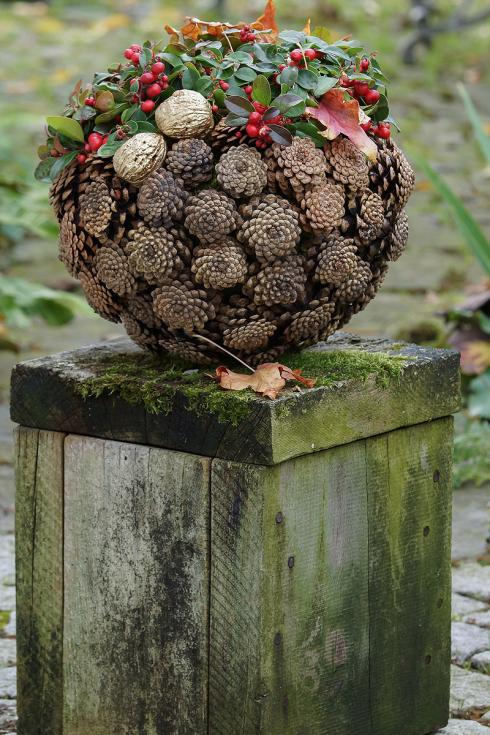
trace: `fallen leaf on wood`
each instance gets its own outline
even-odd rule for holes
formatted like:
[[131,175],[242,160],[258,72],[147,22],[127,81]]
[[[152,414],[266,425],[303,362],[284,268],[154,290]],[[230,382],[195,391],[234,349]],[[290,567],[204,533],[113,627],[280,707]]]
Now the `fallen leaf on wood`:
[[378,150],[374,140],[369,137],[360,125],[361,121],[360,108],[358,101],[354,99],[348,100],[344,99],[344,92],[340,89],[332,89],[322,96],[319,108],[306,108],[307,115],[316,119],[325,126],[325,130],[318,131],[328,140],[332,140],[342,133],[360,150],[372,161],[376,161]]
[[266,363],[261,365],[250,375],[246,374],[236,373],[223,366],[218,367],[215,372],[222,388],[237,391],[249,388],[258,393],[273,399],[275,399],[280,391],[285,387],[287,381],[297,381],[310,388],[315,385],[316,380],[302,376],[300,369],[292,370],[288,367],[277,363]]

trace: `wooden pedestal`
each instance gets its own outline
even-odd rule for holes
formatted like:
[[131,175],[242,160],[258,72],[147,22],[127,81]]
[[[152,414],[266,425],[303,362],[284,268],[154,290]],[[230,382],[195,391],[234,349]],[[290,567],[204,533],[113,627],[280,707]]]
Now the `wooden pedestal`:
[[[18,587],[19,735],[425,735],[447,724],[450,648],[450,534],[452,417],[458,405],[458,361],[456,353],[408,347],[396,352],[408,357],[400,382],[381,387],[372,380],[294,393],[273,402],[257,399],[239,427],[219,424],[213,416],[191,416],[178,401],[170,415],[153,416],[113,395],[82,401],[74,387],[111,351],[134,351],[126,341],[19,364],[13,374],[12,417],[20,426],[17,432],[17,583]],[[391,350],[388,342],[355,343],[356,349]],[[349,338],[339,338],[333,348],[351,349]]]

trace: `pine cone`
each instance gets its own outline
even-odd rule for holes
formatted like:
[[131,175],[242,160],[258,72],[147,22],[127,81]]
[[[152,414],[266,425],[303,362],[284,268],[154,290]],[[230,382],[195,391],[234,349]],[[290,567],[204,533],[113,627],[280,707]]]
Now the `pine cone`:
[[226,153],[222,155],[216,167],[217,181],[225,192],[235,198],[250,197],[260,194],[267,183],[267,168],[261,157],[260,152],[245,145],[241,145],[236,148],[232,148]]
[[370,167],[369,174],[372,190],[379,194],[385,203],[388,210],[397,213],[405,206],[414,188],[415,182],[415,175],[412,168],[403,153],[393,140],[378,142],[378,160]]
[[408,218],[404,210],[399,213],[399,215],[388,238],[388,246],[386,249],[386,255],[390,261],[396,261],[402,254],[407,244],[409,232],[409,227]]
[[188,340],[180,338],[176,339],[169,338],[159,340],[159,346],[166,352],[192,364],[211,364],[213,360],[206,352],[206,345],[197,345]]
[[276,332],[277,326],[257,316],[253,316],[247,324],[225,330],[223,333],[223,344],[227,347],[239,351],[250,352],[267,347],[270,337]]
[[190,138],[188,139],[180,140],[173,144],[171,150],[167,153],[166,162],[166,168],[173,174],[183,180],[185,184],[191,187],[210,180],[213,174],[213,154],[211,148],[201,139]]
[[129,337],[139,346],[146,349],[155,350],[157,349],[159,342],[158,336],[153,332],[145,327],[141,322],[128,312],[123,312],[121,316],[121,321]]
[[291,304],[303,299],[305,294],[306,275],[302,256],[297,255],[291,255],[266,265],[254,276],[247,282],[244,292],[250,294],[256,304],[270,306],[277,304]]
[[266,195],[260,198],[253,199],[240,210],[246,220],[238,233],[239,241],[248,243],[249,247],[253,248],[259,261],[272,261],[287,254],[294,249],[300,237],[300,228],[298,224],[298,214],[293,210],[288,201],[274,195]]
[[174,272],[182,269],[182,262],[178,253],[178,246],[183,247],[182,243],[178,242],[172,232],[161,227],[153,228],[142,226],[129,232],[126,249],[129,254],[129,265],[135,275],[142,275],[148,282],[161,283]]
[[319,252],[317,261],[316,276],[321,283],[327,283],[335,285],[340,285],[346,280],[355,269],[357,265],[357,248],[353,239],[345,239],[338,235],[332,235],[326,241]]
[[192,268],[197,283],[201,283],[207,288],[220,290],[232,287],[244,281],[247,274],[248,265],[246,256],[242,248],[235,241],[231,240],[223,244],[208,248],[198,249]]
[[207,295],[205,291],[194,289],[185,284],[165,285],[154,290],[152,294],[155,314],[168,326],[172,329],[183,329],[191,332],[202,328],[207,321],[215,317],[215,308],[207,299]]
[[64,264],[72,276],[76,276],[83,264],[90,258],[94,246],[92,238],[75,224],[75,209],[69,209],[63,216],[60,225],[59,254],[59,258]]
[[280,146],[269,146],[265,151],[263,155],[263,160],[267,167],[268,191],[274,193],[279,192],[289,200],[295,201],[296,196],[295,191],[291,185],[290,181],[285,175],[283,170],[279,164],[275,154],[280,150]]
[[297,195],[302,196],[305,188],[319,186],[325,182],[325,173],[327,169],[327,162],[321,149],[317,149],[312,139],[295,137],[291,145],[286,147],[275,144],[272,146],[274,154],[280,167]]
[[211,132],[210,143],[213,152],[218,157],[232,148],[241,144],[250,145],[253,141],[243,130],[240,138],[236,137],[237,129],[235,128],[231,128],[225,124],[225,118],[221,119]]
[[79,217],[80,223],[89,234],[98,237],[105,233],[111,221],[112,213],[112,201],[108,186],[103,178],[98,178],[88,184],[79,198]]
[[153,310],[153,303],[150,295],[137,292],[126,301],[126,309],[129,314],[149,329],[156,329],[161,327],[161,322],[156,316]]
[[94,311],[107,320],[113,322],[117,323],[121,321],[120,314],[121,310],[121,306],[114,298],[104,284],[89,271],[83,268],[77,275],[85,295],[87,301]]
[[380,196],[373,192],[366,190],[363,194],[360,201],[360,208],[357,217],[357,222],[358,234],[362,242],[367,244],[381,235],[385,222],[385,212],[383,202]]
[[77,161],[74,161],[61,171],[52,183],[49,194],[49,200],[59,222],[67,210],[75,208],[74,195],[74,187],[76,183],[76,177],[79,167]]
[[224,193],[209,188],[190,198],[185,209],[185,225],[187,229],[205,243],[220,242],[231,232],[236,229],[239,219],[234,201]]
[[301,204],[306,216],[302,215],[302,223],[310,226],[313,231],[324,234],[328,234],[334,229],[339,228],[345,213],[345,192],[343,187],[328,180],[325,183],[306,192]]
[[338,181],[356,191],[365,189],[368,185],[369,181],[369,170],[367,160],[365,154],[356,147],[349,139],[340,136],[326,144],[325,149],[325,155],[328,161],[333,177]]
[[114,247],[103,247],[98,250],[94,259],[94,267],[97,278],[109,289],[120,296],[128,295],[134,292],[136,284],[133,276],[130,271],[128,261],[124,253],[120,248]]
[[356,265],[345,280],[340,284],[336,291],[336,295],[339,301],[350,302],[362,296],[364,292],[368,290],[372,277],[372,273],[368,264],[358,257]]
[[320,339],[325,339],[329,329],[335,332],[335,328],[332,323],[332,318],[335,311],[335,303],[326,302],[313,308],[306,309],[293,315],[291,323],[284,332],[284,336],[287,341],[296,344],[304,343],[306,339],[309,344],[316,343]]
[[146,223],[154,227],[172,227],[172,222],[181,220],[183,215],[185,202],[187,198],[187,194],[183,187],[184,183],[181,179],[176,179],[169,171],[161,170],[150,175],[140,187],[137,199],[137,204],[139,211]]

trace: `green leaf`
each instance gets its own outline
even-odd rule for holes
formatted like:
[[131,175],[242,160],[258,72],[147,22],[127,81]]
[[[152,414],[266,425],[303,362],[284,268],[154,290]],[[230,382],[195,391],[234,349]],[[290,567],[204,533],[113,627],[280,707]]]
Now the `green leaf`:
[[50,181],[50,173],[53,166],[57,159],[53,157],[48,157],[41,161],[36,168],[34,174],[35,178],[40,181]]
[[323,148],[325,144],[325,137],[321,135],[319,130],[314,123],[310,122],[302,122],[304,121],[295,123],[288,128],[293,129],[296,135],[300,137],[305,137],[310,138],[314,141],[316,146],[320,148]]
[[438,172],[430,166],[424,158],[415,156],[418,165],[423,171],[438,193],[449,206],[451,212],[462,235],[467,245],[488,276],[490,276],[490,242],[481,228],[472,215],[452,189],[448,186]]
[[157,132],[157,127],[153,124],[148,121],[139,121],[136,123],[137,127],[137,132]]
[[153,56],[151,48],[145,47],[144,46],[142,50],[140,53],[140,62],[139,62],[141,67],[144,68],[150,64],[152,62]]
[[102,158],[108,158],[112,157],[119,148],[124,144],[125,140],[109,139],[98,151],[97,155]]
[[293,140],[293,137],[289,131],[284,127],[274,124],[269,125],[270,131],[270,136],[274,142],[283,145],[290,146]]
[[316,87],[314,89],[314,95],[317,97],[321,97],[337,85],[338,79],[334,77],[325,76],[321,76],[318,80]]
[[278,82],[282,85],[284,84],[290,86],[294,85],[297,82],[298,78],[299,71],[297,67],[286,67],[277,78]]
[[189,63],[187,67],[182,76],[182,85],[184,89],[188,89],[197,91],[197,84],[200,79],[200,75],[198,70],[193,64]]
[[93,107],[82,106],[75,111],[73,118],[74,119],[80,122],[84,122],[96,116],[97,112]]
[[243,116],[243,112],[249,113],[254,111],[254,107],[250,101],[242,97],[235,96],[231,96],[226,98],[224,103],[226,108],[234,115]]
[[199,78],[195,85],[195,90],[199,92],[206,97],[210,94],[213,88],[213,82],[208,76],[204,76]]
[[297,81],[298,85],[305,89],[310,90],[315,88],[318,82],[318,75],[308,70],[304,69],[300,69],[298,72],[298,77]]
[[62,170],[68,166],[74,159],[78,155],[79,151],[76,150],[55,159],[55,164],[51,167],[50,174],[51,179],[54,180]]
[[290,92],[287,93],[280,95],[274,99],[274,106],[278,108],[282,114],[287,113],[289,109],[303,102],[303,98],[299,96]]
[[106,112],[102,113],[95,118],[95,122],[97,125],[110,122],[118,115],[120,114],[128,108],[128,103],[124,102],[116,105],[111,109]]
[[286,42],[286,43],[303,45],[306,41],[306,35],[304,32],[300,32],[292,30],[287,30],[279,33],[279,39]]
[[467,115],[473,128],[474,134],[482,155],[485,160],[486,164],[490,166],[490,136],[486,133],[479,115],[469,94],[463,84],[459,83],[457,86],[463,101]]
[[84,132],[79,122],[71,118],[60,116],[52,116],[47,118],[48,125],[56,131],[64,135],[70,139],[80,142],[84,142]]
[[260,75],[256,77],[253,83],[253,89],[252,96],[253,100],[262,104],[266,106],[269,106],[272,97],[271,88],[268,79],[264,75]]
[[225,103],[225,100],[226,96],[224,91],[219,88],[218,88],[214,91],[213,95],[216,103],[219,107],[224,107]]
[[225,125],[229,127],[241,127],[247,124],[248,120],[248,117],[243,117],[230,113],[225,119]]
[[235,73],[235,77],[240,80],[246,82],[250,82],[256,80],[257,74],[253,69],[249,67],[243,66],[238,69]]

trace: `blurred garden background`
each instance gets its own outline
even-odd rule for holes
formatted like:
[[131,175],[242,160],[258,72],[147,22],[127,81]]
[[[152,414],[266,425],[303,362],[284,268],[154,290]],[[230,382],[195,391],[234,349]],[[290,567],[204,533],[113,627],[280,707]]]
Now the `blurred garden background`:
[[[402,130],[398,138],[418,172],[417,189],[408,206],[411,228],[408,249],[392,267],[379,295],[363,313],[354,318],[347,329],[364,334],[380,334],[443,347],[451,339],[464,348],[466,370],[475,377],[464,379],[470,410],[458,422],[456,482],[490,480],[490,424],[490,411],[490,1],[332,0],[325,2],[276,2],[281,27],[302,28],[310,15],[313,27],[326,26],[334,39],[350,34],[377,52],[390,81],[391,109]],[[261,14],[263,3],[255,1],[244,6],[235,0],[214,3],[190,0],[186,3],[126,0],[88,0],[82,4],[61,0],[49,2],[0,2],[0,412],[6,419],[10,368],[16,361],[120,335],[119,328],[100,319],[74,297],[76,286],[57,259],[57,228],[48,204],[48,186],[33,179],[38,146],[43,140],[45,115],[61,113],[70,90],[81,77],[90,82],[93,72],[105,70],[130,43],[165,37],[164,24],[179,25],[184,13],[208,19],[251,20]],[[411,42],[421,28],[427,38],[427,28],[442,31],[429,36],[432,42],[412,47]],[[441,180],[452,189],[441,196]],[[8,448],[0,461],[9,462]],[[37,284],[28,287],[22,279]],[[468,16],[477,20],[467,24]],[[0,424],[9,430],[5,419]]]

